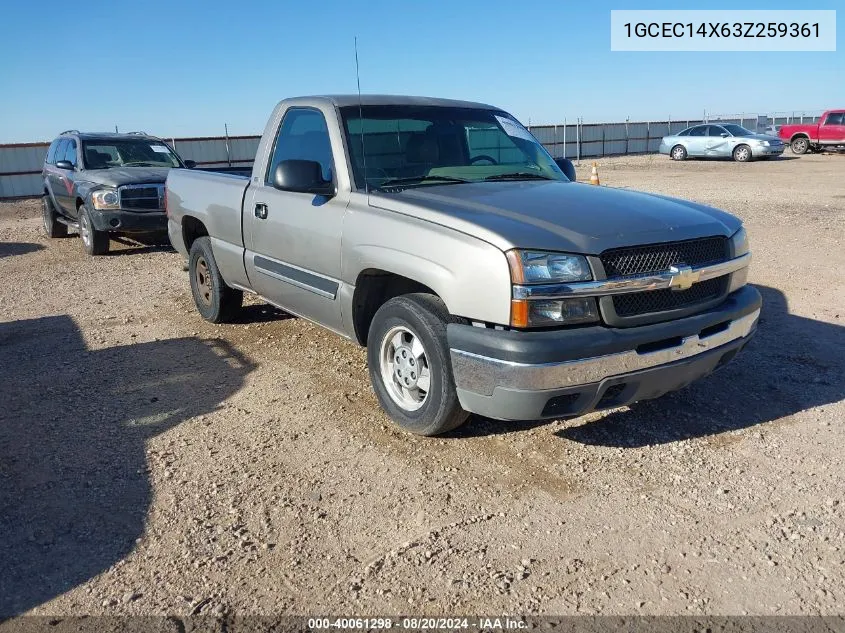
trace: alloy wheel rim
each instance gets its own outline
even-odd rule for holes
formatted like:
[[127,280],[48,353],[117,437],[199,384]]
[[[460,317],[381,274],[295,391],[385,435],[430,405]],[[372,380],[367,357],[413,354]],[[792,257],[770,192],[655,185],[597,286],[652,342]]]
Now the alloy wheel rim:
[[90,245],[91,236],[91,232],[87,216],[84,212],[81,212],[79,221],[80,233],[83,241],[86,245]]
[[674,158],[678,160],[680,160],[683,156],[684,151],[683,149],[679,147],[674,150]]
[[420,409],[427,401],[431,384],[431,371],[425,350],[418,336],[405,326],[395,326],[386,333],[382,340],[380,348],[380,370],[382,381],[392,400],[405,411],[414,411]]
[[212,286],[210,272],[206,260],[202,257],[198,257],[195,268],[195,277],[198,294],[203,304],[210,307],[212,301]]
[[741,148],[737,153],[737,157],[742,161],[746,160],[748,157],[748,150],[744,148]]
[[806,146],[806,141],[802,139],[803,140],[796,141],[794,144],[796,148],[796,150],[800,152],[804,150]]

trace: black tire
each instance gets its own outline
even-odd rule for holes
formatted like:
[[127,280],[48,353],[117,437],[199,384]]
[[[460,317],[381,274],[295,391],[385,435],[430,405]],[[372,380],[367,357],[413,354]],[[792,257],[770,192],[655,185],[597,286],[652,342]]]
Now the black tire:
[[191,246],[189,260],[189,275],[192,293],[197,309],[203,318],[212,323],[220,323],[229,322],[235,319],[242,305],[243,297],[243,292],[227,286],[220,273],[215,261],[209,237],[205,236],[196,239]]
[[[414,293],[393,298],[380,307],[376,313],[369,328],[367,356],[371,381],[381,406],[398,425],[409,432],[426,436],[438,435],[453,430],[465,422],[469,414],[460,408],[455,386],[446,334],[446,324],[452,320],[442,300],[432,294]],[[410,351],[411,347],[396,347],[390,343],[401,329],[407,330],[412,341],[416,336],[424,349],[423,356],[416,356],[420,383],[426,370],[428,390],[419,389],[415,375],[412,387],[417,395],[425,391],[418,408],[412,410],[396,401],[402,398],[401,392],[395,391],[401,379],[394,377],[393,370],[401,373],[403,368],[384,361],[385,357],[400,358],[402,349]],[[390,375],[391,388],[387,386],[386,374]],[[408,372],[413,369],[406,366]]]
[[735,147],[732,154],[733,160],[737,162],[748,162],[752,159],[753,155],[750,146],[744,144],[740,144]]
[[810,146],[809,139],[805,137],[801,136],[802,137],[797,137],[791,140],[790,144],[790,148],[792,153],[800,155],[805,154],[810,150]]
[[110,246],[110,238],[107,232],[95,230],[90,212],[86,206],[83,205],[78,208],[78,215],[79,231],[86,253],[92,256],[98,256],[107,254]]
[[672,160],[681,161],[685,160],[688,156],[687,152],[684,146],[679,144],[673,147],[670,151],[670,157]]
[[42,197],[42,208],[43,224],[46,236],[50,238],[57,238],[66,237],[68,233],[68,227],[57,220],[57,214],[51,198],[48,194]]

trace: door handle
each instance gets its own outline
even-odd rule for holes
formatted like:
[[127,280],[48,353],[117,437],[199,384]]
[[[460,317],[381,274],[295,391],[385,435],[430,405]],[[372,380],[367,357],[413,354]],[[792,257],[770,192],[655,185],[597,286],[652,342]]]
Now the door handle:
[[266,219],[268,216],[268,206],[264,203],[255,203],[254,213],[255,217],[259,219]]

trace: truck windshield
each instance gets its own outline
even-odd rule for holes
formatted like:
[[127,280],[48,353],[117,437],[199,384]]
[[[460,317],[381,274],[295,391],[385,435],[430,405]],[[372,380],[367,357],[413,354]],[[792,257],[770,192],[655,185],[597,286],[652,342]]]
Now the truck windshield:
[[142,139],[107,139],[83,141],[83,150],[84,166],[88,169],[106,169],[116,167],[180,167],[181,163],[177,156],[161,141]]
[[399,186],[441,185],[492,180],[568,180],[543,146],[517,121],[505,112],[477,108],[401,105],[379,105],[375,106],[352,106],[340,108],[356,186],[360,189]]

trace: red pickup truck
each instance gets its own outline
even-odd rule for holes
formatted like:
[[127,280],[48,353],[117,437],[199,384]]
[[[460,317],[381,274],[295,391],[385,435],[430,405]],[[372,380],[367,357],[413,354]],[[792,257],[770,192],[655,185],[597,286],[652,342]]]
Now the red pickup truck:
[[785,143],[789,143],[793,154],[803,154],[810,150],[819,151],[826,148],[830,149],[836,146],[845,146],[845,109],[838,109],[825,111],[817,123],[807,124],[794,124],[781,126],[777,134]]

